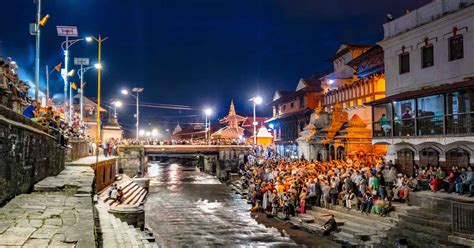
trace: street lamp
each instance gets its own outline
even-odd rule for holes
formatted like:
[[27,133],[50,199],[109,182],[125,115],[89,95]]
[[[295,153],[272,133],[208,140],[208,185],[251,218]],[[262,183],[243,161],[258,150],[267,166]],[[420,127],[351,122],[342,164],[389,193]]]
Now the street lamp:
[[[103,39],[100,33],[98,38],[91,36],[84,39],[89,42],[96,41],[98,44],[98,61],[96,65],[93,66],[97,69],[97,72],[98,76],[97,83],[97,120],[96,141],[97,156],[96,157],[96,166],[98,166],[99,161],[98,157],[99,149],[99,145],[101,138],[101,125],[100,121],[101,99],[101,72],[102,68],[101,63],[101,55],[102,43],[108,39],[108,37],[104,38]],[[98,65],[100,66],[95,66]]]
[[114,117],[117,118],[117,108],[123,107],[121,106],[123,105],[121,101],[113,101],[112,104],[114,107]]
[[[83,119],[83,98],[84,92],[83,94],[84,81],[83,77],[84,73],[88,71],[90,69],[95,67],[93,66],[89,66],[89,58],[74,58],[74,61],[75,65],[80,65],[80,68],[77,73],[80,79],[80,87],[79,85],[80,91],[80,120],[82,123]],[[88,67],[83,67],[86,66]]]
[[256,120],[256,105],[258,105],[262,103],[263,101],[262,97],[258,96],[256,96],[248,100],[253,102],[253,127],[254,125],[253,142],[255,146],[257,143],[257,126],[258,124]]
[[[64,53],[65,57],[65,67],[61,74],[62,74],[64,82],[64,105],[67,105],[68,78],[69,56],[69,48],[76,43],[81,41],[88,40],[88,38],[74,39],[70,40],[69,37],[78,37],[78,31],[76,26],[57,26],[57,32],[58,36],[62,37],[66,37],[66,41],[62,42],[61,47]],[[72,87],[73,86],[69,85],[70,89],[69,110],[69,120],[73,119],[72,118]],[[66,107],[65,110],[66,112]]]
[[[136,99],[136,138],[138,141],[139,137],[139,93],[143,92],[144,88],[141,88],[136,87],[132,88],[131,92],[136,92],[136,96],[129,94]],[[126,89],[122,89],[121,92],[124,95],[128,95],[129,93],[130,92]]]
[[[208,134],[210,130],[210,116],[212,115],[213,111],[213,110],[209,108],[206,108],[203,110],[205,114],[205,136],[206,142],[208,139]],[[209,120],[209,125],[208,123]]]

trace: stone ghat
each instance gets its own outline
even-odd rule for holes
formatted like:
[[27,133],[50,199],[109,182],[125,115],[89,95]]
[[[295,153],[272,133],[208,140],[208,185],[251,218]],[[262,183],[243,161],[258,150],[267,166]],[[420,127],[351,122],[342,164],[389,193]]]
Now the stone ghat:
[[57,177],[49,177],[37,184],[33,193],[18,195],[0,210],[0,247],[6,246],[25,247],[46,247],[50,246],[67,247],[96,247],[96,242],[94,234],[94,216],[92,196],[93,194],[92,187],[94,180],[94,171],[88,167],[66,167]]
[[55,137],[51,136],[42,126],[9,109],[4,106],[0,105],[0,156],[2,159],[0,161],[0,207],[10,199],[18,195],[31,192],[34,184],[49,176],[60,174],[64,167],[64,159],[65,149],[57,144]]

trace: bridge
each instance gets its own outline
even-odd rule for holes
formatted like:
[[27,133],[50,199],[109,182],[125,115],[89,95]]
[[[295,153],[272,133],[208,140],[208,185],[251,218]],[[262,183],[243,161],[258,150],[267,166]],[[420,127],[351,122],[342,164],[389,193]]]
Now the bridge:
[[228,176],[230,172],[234,172],[244,163],[246,154],[248,155],[253,146],[245,145],[125,145],[118,148],[119,162],[119,170],[130,176],[141,176],[146,174],[148,161],[153,160],[162,161],[174,161],[185,164],[192,164],[198,166],[207,172],[216,174],[220,178],[224,178]]

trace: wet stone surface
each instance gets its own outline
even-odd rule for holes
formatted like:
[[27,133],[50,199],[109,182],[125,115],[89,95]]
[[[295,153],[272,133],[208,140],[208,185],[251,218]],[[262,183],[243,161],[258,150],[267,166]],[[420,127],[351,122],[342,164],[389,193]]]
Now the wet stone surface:
[[164,247],[208,247],[263,246],[284,247],[299,246],[289,238],[282,236],[276,228],[268,228],[254,220],[248,211],[249,205],[226,186],[213,177],[200,172],[193,167],[186,167],[175,164],[161,164],[150,167],[149,171],[151,179],[150,186],[150,193],[146,205],[146,223],[154,230],[158,243]]

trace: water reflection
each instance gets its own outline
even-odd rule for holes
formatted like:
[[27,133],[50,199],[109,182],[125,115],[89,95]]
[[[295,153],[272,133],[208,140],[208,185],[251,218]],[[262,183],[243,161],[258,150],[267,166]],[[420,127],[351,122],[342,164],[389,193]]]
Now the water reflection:
[[274,228],[268,228],[256,222],[247,210],[248,206],[240,197],[232,192],[227,186],[222,184],[212,176],[200,172],[193,167],[187,167],[176,164],[153,164],[149,170],[151,181],[150,195],[146,205],[146,222],[155,232],[160,243],[165,247],[208,247],[223,246],[227,247],[264,246],[288,247],[297,245],[290,239],[283,236]]

